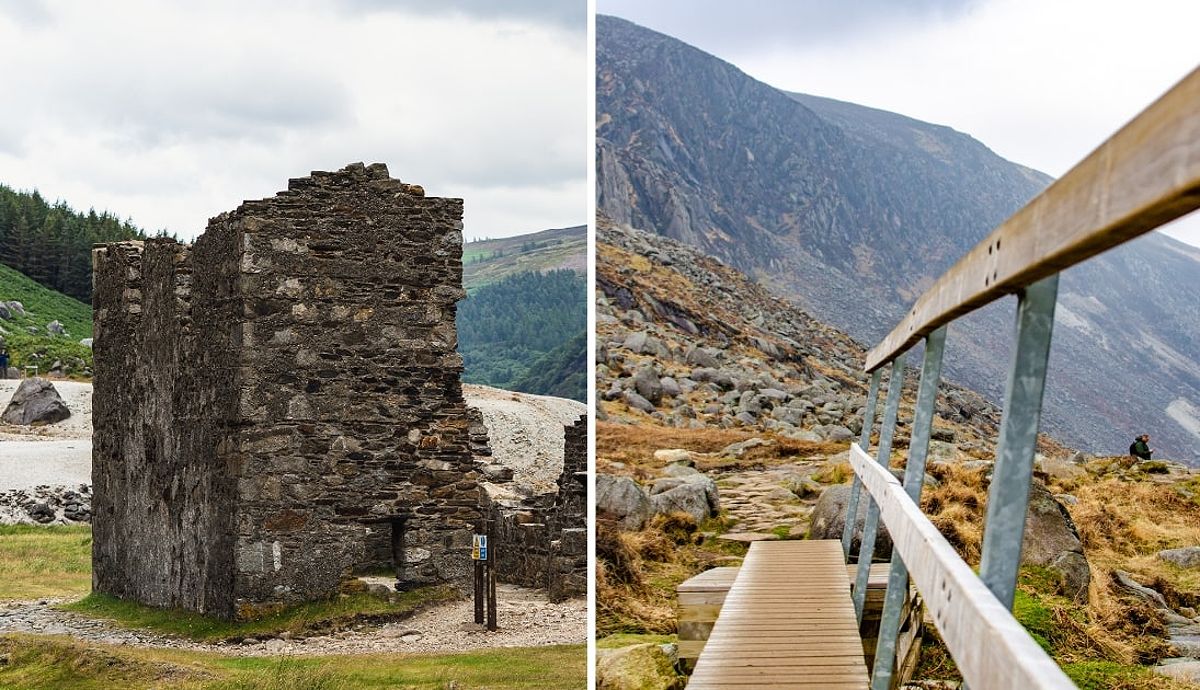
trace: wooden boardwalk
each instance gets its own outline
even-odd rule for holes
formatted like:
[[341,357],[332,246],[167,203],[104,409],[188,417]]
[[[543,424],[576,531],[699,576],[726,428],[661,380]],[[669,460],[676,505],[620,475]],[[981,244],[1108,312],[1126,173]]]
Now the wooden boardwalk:
[[861,640],[850,595],[850,586],[840,544],[837,540],[754,542],[729,592],[687,687],[691,690],[770,687],[844,689],[866,689],[869,684]]

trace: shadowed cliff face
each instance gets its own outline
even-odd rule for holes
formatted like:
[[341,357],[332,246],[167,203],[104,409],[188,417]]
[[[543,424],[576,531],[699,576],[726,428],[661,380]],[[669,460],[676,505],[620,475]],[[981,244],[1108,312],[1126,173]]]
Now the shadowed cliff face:
[[[735,67],[672,38],[611,17],[597,19],[597,189],[599,209],[615,221],[683,241],[725,261],[867,344],[886,334],[912,302],[950,265],[1051,181],[1048,176],[1000,158],[968,135],[891,113],[817,97],[783,92],[750,78]],[[1135,433],[1148,430],[1159,453],[1194,462],[1200,458],[1200,337],[1194,295],[1200,294],[1200,252],[1160,235],[1152,234],[1064,273],[1043,429],[1076,446],[1097,452],[1123,453]],[[953,324],[950,333],[946,374],[998,400],[1002,397],[1013,329],[1014,302],[1011,298]]]

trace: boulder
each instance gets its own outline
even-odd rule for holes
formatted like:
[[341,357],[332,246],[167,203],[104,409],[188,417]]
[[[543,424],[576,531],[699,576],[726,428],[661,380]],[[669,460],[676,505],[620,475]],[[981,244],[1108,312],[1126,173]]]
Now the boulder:
[[1200,546],[1187,547],[1160,551],[1157,555],[1159,559],[1173,564],[1181,568],[1187,569],[1200,567]]
[[715,483],[703,475],[694,475],[689,477],[660,479],[656,482],[655,491],[659,489],[661,484],[669,483],[674,485],[650,496],[652,509],[655,514],[662,514],[674,512],[683,512],[691,516],[698,524],[717,513],[719,505]]
[[1042,483],[1035,481],[1031,486],[1022,550],[1022,564],[1046,567],[1060,576],[1064,594],[1078,601],[1087,601],[1090,572],[1076,527],[1064,505],[1056,499]]
[[758,437],[754,437],[747,440],[733,443],[727,446],[720,451],[720,456],[739,458],[748,450],[755,447],[770,445],[773,443]]
[[71,413],[52,384],[47,380],[40,378],[24,379],[14,393],[6,409],[0,417],[0,421],[11,424],[22,425],[39,425],[55,423],[69,418]]
[[836,442],[842,442],[852,440],[855,436],[847,427],[835,424],[820,426],[816,430],[819,435],[825,440]]
[[66,334],[65,327],[58,320],[54,320],[47,324],[46,329],[51,335],[62,336]]
[[681,463],[690,465],[694,465],[691,450],[675,448],[673,449],[660,449],[654,451],[653,456],[656,461],[666,464]]
[[681,690],[685,687],[686,679],[677,674],[669,654],[659,645],[650,642],[616,649],[598,649],[596,656],[596,686],[598,690]]
[[672,398],[679,396],[682,392],[680,384],[673,377],[664,377],[659,380],[661,390],[663,395]]
[[80,340],[80,344],[90,349],[92,348],[93,344],[93,338],[85,338]]
[[596,480],[596,510],[598,515],[618,521],[624,528],[632,530],[640,529],[653,516],[653,509],[649,498],[636,482],[629,478],[597,473]]
[[1186,659],[1187,660],[1163,664],[1154,668],[1154,672],[1160,675],[1192,683],[1200,683],[1200,660]]
[[1170,611],[1170,608],[1161,593],[1136,581],[1130,573],[1115,569],[1112,574],[1116,584],[1135,597],[1144,601],[1157,609]]
[[1037,460],[1036,469],[1059,481],[1075,481],[1087,476],[1087,472],[1082,466],[1067,460],[1049,457],[1042,457]]
[[720,364],[717,358],[713,352],[705,348],[693,347],[686,353],[686,362],[695,367],[700,367],[714,369],[719,368]]
[[13,315],[11,311],[8,307],[6,303],[0,301],[0,320],[9,320],[13,319]]
[[[847,506],[852,487],[848,485],[837,485],[825,489],[821,494],[812,512],[808,539],[841,539],[845,525]],[[867,503],[864,490],[860,495],[851,547],[852,553],[857,553],[860,548],[867,512]],[[892,546],[891,540],[886,528],[881,522],[878,529],[873,557],[874,561],[882,561],[890,558]]]
[[653,413],[656,409],[654,405],[640,394],[632,391],[624,391],[623,397],[627,405],[632,408],[648,413]]
[[638,394],[655,406],[662,400],[663,394],[663,386],[658,376],[651,367],[647,366],[639,369],[635,375],[633,380],[634,386]]

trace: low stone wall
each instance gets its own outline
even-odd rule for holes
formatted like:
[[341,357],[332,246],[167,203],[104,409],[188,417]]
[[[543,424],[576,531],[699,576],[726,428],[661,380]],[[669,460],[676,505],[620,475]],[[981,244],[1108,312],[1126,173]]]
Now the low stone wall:
[[585,594],[588,574],[586,510],[587,502],[587,416],[564,428],[564,464],[557,491],[527,498],[516,505],[500,503],[483,494],[482,503],[486,515],[495,521],[495,543],[491,550],[496,560],[498,578],[502,581],[523,586],[546,589],[551,599],[556,601]]

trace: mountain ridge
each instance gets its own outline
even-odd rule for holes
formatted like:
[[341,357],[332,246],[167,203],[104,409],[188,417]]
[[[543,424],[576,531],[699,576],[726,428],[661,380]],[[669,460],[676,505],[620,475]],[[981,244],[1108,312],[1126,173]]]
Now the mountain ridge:
[[[597,19],[597,207],[616,222],[682,241],[730,264],[865,344],[884,336],[937,276],[1050,182],[1051,177],[1005,160],[965,133],[877,109],[780,90],[751,78],[731,64],[670,37],[609,16]],[[1181,244],[1156,232],[1064,272],[1043,428],[1075,446],[1095,452],[1122,452],[1135,432],[1151,431],[1166,454],[1195,462],[1200,459],[1200,426],[1193,401],[1200,401],[1200,372],[1187,364],[1199,359],[1200,325],[1180,293],[1200,290],[1200,262]],[[1013,322],[1014,300],[1005,299],[951,325],[946,371],[948,379],[960,381],[994,400],[1002,399]]]

